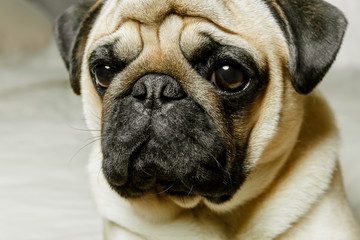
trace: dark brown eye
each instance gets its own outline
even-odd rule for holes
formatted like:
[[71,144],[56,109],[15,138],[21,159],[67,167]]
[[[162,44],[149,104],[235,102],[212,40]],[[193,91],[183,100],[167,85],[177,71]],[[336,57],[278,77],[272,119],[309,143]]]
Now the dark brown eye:
[[95,76],[96,81],[96,85],[97,84],[105,88],[109,86],[115,74],[113,69],[110,66],[106,65],[100,65],[95,68],[93,72]]
[[211,80],[217,87],[223,90],[234,90],[240,88],[241,86],[245,87],[248,81],[247,77],[241,69],[229,65],[225,65],[217,69],[212,73]]

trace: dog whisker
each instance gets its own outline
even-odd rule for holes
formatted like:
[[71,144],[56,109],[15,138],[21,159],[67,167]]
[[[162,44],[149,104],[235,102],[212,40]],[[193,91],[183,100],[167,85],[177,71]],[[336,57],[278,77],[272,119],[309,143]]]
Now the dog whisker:
[[141,168],[141,172],[142,172],[149,176],[151,176],[153,175],[149,173],[142,169]]
[[192,192],[194,186],[192,185],[187,195],[188,196],[190,196]]
[[90,129],[86,127],[82,128],[84,127],[78,127],[72,126],[70,125],[69,127],[74,130],[85,132],[99,132],[102,130],[98,129]]
[[71,157],[69,161],[72,162],[79,153],[87,147],[88,147],[93,144],[102,139],[100,138],[102,137],[94,137],[87,140],[94,139],[92,140],[91,141],[87,143],[74,153],[72,157]]
[[171,186],[170,186],[166,189],[162,191],[157,193],[157,195],[165,193],[171,189],[174,185],[173,183]]

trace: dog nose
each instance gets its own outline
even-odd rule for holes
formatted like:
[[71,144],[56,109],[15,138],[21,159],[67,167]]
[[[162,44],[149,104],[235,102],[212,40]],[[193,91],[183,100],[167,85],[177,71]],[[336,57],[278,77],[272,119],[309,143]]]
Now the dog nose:
[[160,74],[149,74],[144,76],[137,81],[133,87],[131,95],[135,98],[139,100],[143,101],[146,108],[150,108],[154,107],[154,103],[160,105],[170,101],[183,99],[186,95],[182,87],[179,82],[172,77],[168,75]]

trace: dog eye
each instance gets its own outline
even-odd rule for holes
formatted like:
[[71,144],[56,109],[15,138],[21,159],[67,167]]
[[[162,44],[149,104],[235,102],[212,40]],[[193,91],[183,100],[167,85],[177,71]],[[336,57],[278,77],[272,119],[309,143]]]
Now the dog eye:
[[97,66],[93,71],[94,76],[95,74],[96,83],[101,86],[106,88],[107,87],[109,86],[115,74],[113,69],[110,66],[106,65],[99,65],[101,66]]
[[228,65],[224,65],[217,69],[212,73],[211,80],[217,87],[223,90],[232,90],[241,89],[239,88],[246,85],[249,79],[241,69]]

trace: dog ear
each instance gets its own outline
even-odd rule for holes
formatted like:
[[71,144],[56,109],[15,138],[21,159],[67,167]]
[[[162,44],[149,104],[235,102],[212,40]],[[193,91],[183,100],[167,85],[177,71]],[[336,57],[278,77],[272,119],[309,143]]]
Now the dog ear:
[[310,93],[322,79],[325,75],[334,61],[341,45],[347,24],[347,22],[342,12],[330,4],[321,0],[276,0],[280,6],[286,19],[282,22],[283,29],[286,33],[290,51],[289,68],[292,83],[297,92],[304,94]]
[[67,9],[63,14],[56,19],[54,29],[55,39],[59,50],[69,72],[71,85],[76,94],[80,94],[80,80],[82,60],[84,50],[88,35],[92,25],[100,11],[103,1],[93,0],[83,0]]

